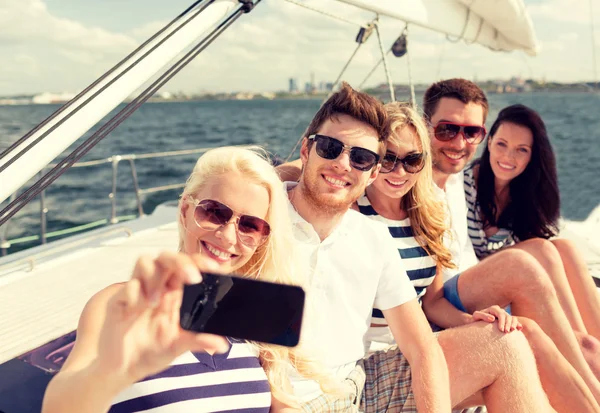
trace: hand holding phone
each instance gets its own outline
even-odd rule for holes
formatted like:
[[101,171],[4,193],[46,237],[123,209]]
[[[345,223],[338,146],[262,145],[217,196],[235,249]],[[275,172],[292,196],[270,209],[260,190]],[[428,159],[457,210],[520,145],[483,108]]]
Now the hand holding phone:
[[180,312],[180,324],[183,329],[200,333],[209,333],[222,336],[293,347],[299,342],[305,297],[305,293],[301,287],[273,283],[234,276],[219,275],[211,273],[202,273],[202,283],[185,286]]
[[[130,280],[125,283],[113,285],[94,295],[88,304],[94,311],[84,311],[80,323],[86,327],[77,332],[85,343],[97,343],[92,353],[96,354],[103,371],[111,376],[112,384],[122,389],[150,375],[160,372],[170,365],[174,358],[186,351],[205,351],[221,353],[229,350],[229,343],[222,337],[196,334],[183,330],[174,316],[179,313],[184,285],[201,280],[197,264],[186,254],[170,252],[164,252],[154,259],[143,255],[137,261]],[[103,311],[105,315],[99,324],[94,315]],[[84,350],[75,356],[88,354]],[[87,365],[88,361],[79,361]]]

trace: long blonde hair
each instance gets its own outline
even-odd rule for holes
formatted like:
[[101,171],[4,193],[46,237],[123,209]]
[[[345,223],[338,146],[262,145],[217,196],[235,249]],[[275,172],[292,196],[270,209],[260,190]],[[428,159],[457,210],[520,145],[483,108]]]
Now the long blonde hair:
[[[305,276],[298,269],[303,267],[295,264],[292,228],[288,210],[287,195],[277,173],[268,160],[267,152],[256,146],[225,147],[209,150],[199,158],[185,185],[179,204],[180,212],[188,195],[193,195],[201,191],[206,184],[214,177],[229,173],[236,172],[266,189],[270,199],[266,220],[270,225],[272,230],[266,242],[257,248],[250,260],[235,272],[241,275],[266,281],[302,286],[306,285]],[[273,394],[277,395],[278,399],[294,405],[298,405],[288,380],[288,368],[290,364],[302,375],[317,381],[325,392],[334,393],[338,391],[338,386],[333,377],[326,373],[318,363],[301,354],[302,345],[295,348],[253,343],[258,348],[260,361],[267,375]],[[179,251],[183,250],[185,229],[180,216],[179,223]]]
[[392,132],[387,141],[396,144],[400,143],[398,132],[408,127],[417,135],[423,152],[425,164],[414,185],[403,197],[401,201],[401,206],[408,214],[414,235],[418,243],[426,250],[428,254],[436,259],[438,269],[445,268],[455,268],[450,251],[444,244],[444,239],[449,230],[446,218],[446,208],[442,202],[438,201],[433,187],[432,168],[431,144],[428,132],[422,117],[409,104],[400,102],[391,102],[385,105],[391,121]]

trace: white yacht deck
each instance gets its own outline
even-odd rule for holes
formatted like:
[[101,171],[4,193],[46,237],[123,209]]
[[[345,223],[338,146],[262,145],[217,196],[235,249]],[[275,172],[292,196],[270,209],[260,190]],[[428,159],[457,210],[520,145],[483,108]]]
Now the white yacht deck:
[[85,304],[94,293],[113,283],[127,280],[137,258],[143,254],[155,255],[162,250],[175,250],[177,245],[177,224],[173,220],[177,210],[172,207],[162,207],[152,216],[111,228],[107,231],[94,232],[75,239],[41,248],[0,266],[0,364],[48,342],[75,329],[81,312]]
[[[0,366],[4,368],[3,373],[13,379],[0,385],[1,408],[29,413],[39,411],[44,389],[51,376],[41,370],[14,359],[76,329],[79,316],[85,304],[94,293],[113,283],[127,280],[137,258],[142,254],[155,255],[164,250],[175,250],[178,241],[175,204],[160,206],[149,216],[28,250],[0,259]],[[564,222],[561,236],[575,241],[584,255],[597,284],[600,277],[600,243],[597,235],[600,219],[600,208],[586,222]],[[486,411],[480,408],[466,410],[461,413],[472,413]],[[19,383],[27,382],[29,387],[24,388]],[[55,349],[61,346],[53,343]],[[52,357],[44,353],[44,358]]]
[[[46,343],[75,329],[80,314],[85,304],[94,293],[113,283],[127,280],[137,258],[143,254],[155,255],[164,250],[175,250],[177,243],[177,224],[172,220],[176,213],[174,206],[160,205],[152,215],[133,221],[40,247],[18,253],[0,260],[0,364]],[[600,280],[600,245],[594,242],[590,222],[567,222],[561,234],[577,243],[584,256],[594,277]]]

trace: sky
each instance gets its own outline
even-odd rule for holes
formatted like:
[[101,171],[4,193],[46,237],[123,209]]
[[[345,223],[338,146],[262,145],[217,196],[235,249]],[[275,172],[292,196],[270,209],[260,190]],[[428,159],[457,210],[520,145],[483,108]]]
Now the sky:
[[[0,96],[23,94],[76,92],[88,85],[193,2],[187,0],[0,0]],[[165,86],[163,91],[195,93],[241,91],[260,92],[286,90],[291,76],[302,86],[313,72],[316,81],[334,81],[356,46],[354,39],[359,28],[349,23],[336,21],[281,0],[263,0],[253,12],[241,18],[192,63]],[[600,0],[591,0],[596,37],[593,47],[590,20],[590,0],[524,0],[534,25],[541,49],[538,56],[531,57],[522,52],[500,53],[491,51],[482,46],[448,42],[443,35],[415,27],[410,28],[409,47],[413,78],[416,83],[428,83],[439,79],[459,76],[474,80],[505,79],[514,76],[564,82],[593,81],[594,77],[592,50],[600,51]],[[344,78],[353,85],[358,85],[379,59],[379,47],[374,35],[359,51]],[[390,72],[395,83],[408,83],[407,59],[390,59]],[[382,41],[388,47],[402,30],[403,24],[382,19]],[[354,21],[367,22],[373,16],[344,5],[343,13]],[[299,0],[326,8],[343,7],[334,0]],[[379,68],[365,85],[369,86],[385,82],[384,70]]]

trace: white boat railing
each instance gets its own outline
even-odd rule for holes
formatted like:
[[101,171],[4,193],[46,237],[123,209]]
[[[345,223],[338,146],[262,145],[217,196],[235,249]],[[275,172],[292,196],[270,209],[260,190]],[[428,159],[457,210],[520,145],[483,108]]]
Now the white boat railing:
[[[186,183],[178,183],[147,188],[140,188],[137,176],[136,160],[163,158],[181,156],[204,153],[211,148],[196,148],[193,149],[136,154],[123,154],[113,155],[108,158],[78,162],[71,167],[78,168],[93,167],[110,163],[112,172],[112,188],[108,196],[111,202],[111,210],[110,217],[89,223],[48,233],[46,216],[49,211],[46,205],[45,196],[45,191],[41,192],[39,199],[40,213],[40,228],[39,235],[26,236],[11,240],[7,239],[9,225],[13,218],[5,223],[0,230],[0,255],[5,256],[12,245],[40,240],[40,244],[46,244],[48,238],[79,232],[105,225],[109,225],[144,216],[142,195],[146,194],[183,188]],[[136,199],[137,215],[117,216],[117,189],[119,164],[123,161],[128,162],[131,173],[133,189]],[[16,192],[10,198],[16,197]],[[51,164],[47,168],[56,166]],[[39,174],[43,176],[43,169]]]

